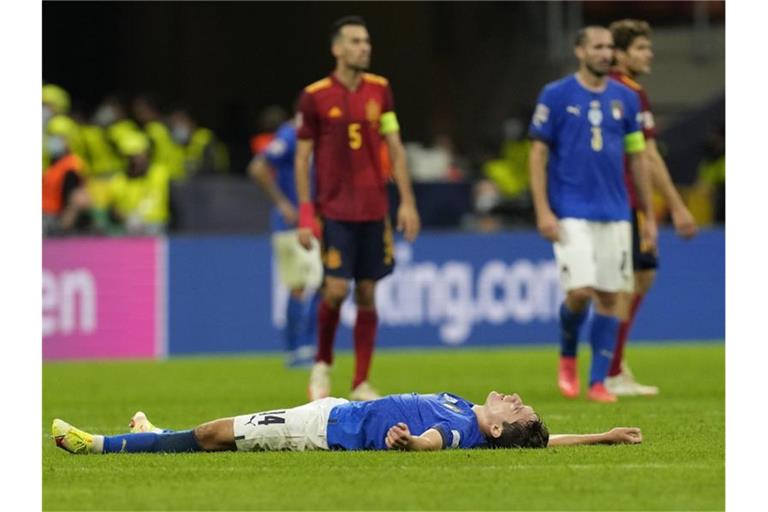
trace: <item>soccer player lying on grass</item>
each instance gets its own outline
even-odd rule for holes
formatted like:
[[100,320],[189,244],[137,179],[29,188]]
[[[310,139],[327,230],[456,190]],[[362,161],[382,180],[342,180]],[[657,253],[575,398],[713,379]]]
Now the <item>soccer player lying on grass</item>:
[[57,446],[72,453],[161,452],[287,450],[294,451],[317,450],[380,450],[393,449],[421,451],[449,448],[538,448],[567,445],[641,443],[642,437],[639,428],[615,428],[605,433],[580,435],[568,434],[551,436],[534,409],[524,404],[517,394],[506,395],[491,391],[481,406],[449,393],[391,395],[373,401],[353,402],[338,398],[323,398],[298,407],[257,413],[221,419],[205,423],[191,430],[177,431],[164,430],[154,427],[142,412],[136,413],[130,423],[131,433],[111,436],[93,435],[80,430],[59,419],[53,421],[52,432]]

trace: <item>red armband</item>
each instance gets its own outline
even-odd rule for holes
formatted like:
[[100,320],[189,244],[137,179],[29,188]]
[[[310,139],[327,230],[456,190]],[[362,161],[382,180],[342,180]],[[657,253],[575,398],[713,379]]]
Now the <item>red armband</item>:
[[320,240],[320,227],[315,215],[314,205],[308,202],[299,204],[299,213],[298,228],[307,228],[311,229],[313,236]]

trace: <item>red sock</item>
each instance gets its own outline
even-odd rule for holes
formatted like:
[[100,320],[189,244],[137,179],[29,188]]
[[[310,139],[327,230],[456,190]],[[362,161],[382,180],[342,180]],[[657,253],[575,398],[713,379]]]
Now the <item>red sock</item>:
[[623,352],[628,340],[628,335],[635,318],[641,302],[644,296],[635,294],[633,297],[628,319],[621,322],[619,327],[616,345],[614,351],[612,360],[608,375],[610,377],[615,377],[621,373],[621,365],[623,358]]
[[331,366],[333,359],[333,346],[336,332],[340,316],[340,308],[333,308],[327,304],[325,300],[320,300],[318,311],[318,347],[315,362],[324,362]]
[[377,326],[377,314],[375,309],[364,309],[358,308],[354,332],[355,366],[355,374],[352,386],[353,389],[367,379],[375,343],[375,338]]

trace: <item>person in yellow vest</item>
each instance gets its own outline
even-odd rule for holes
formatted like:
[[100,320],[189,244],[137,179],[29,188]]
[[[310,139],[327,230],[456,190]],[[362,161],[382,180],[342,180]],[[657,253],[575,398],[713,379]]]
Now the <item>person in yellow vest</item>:
[[691,209],[700,224],[709,225],[725,222],[725,125],[722,123],[710,131],[705,143],[704,155],[698,166],[697,180],[689,191],[688,198],[691,203]]
[[88,213],[90,205],[89,197],[81,174],[83,167],[82,159],[70,151],[62,134],[56,132],[54,124],[54,131],[47,133],[45,140],[46,151],[50,158],[50,165],[43,171],[42,182],[42,220],[44,236],[69,234],[84,230],[88,227],[89,219]]
[[117,174],[125,172],[127,168],[127,159],[117,150],[117,141],[122,133],[131,132],[140,133],[140,129],[136,123],[126,118],[125,111],[117,98],[108,97],[99,104],[92,116],[89,123],[85,123],[80,127],[90,165],[87,174],[87,184],[93,207],[103,213],[107,209],[109,183],[112,177]]
[[106,133],[107,140],[121,160],[122,165],[121,170],[125,170],[127,165],[127,161],[120,153],[117,149],[119,139],[125,134],[138,133],[142,132],[141,127],[133,120],[128,115],[126,108],[121,99],[116,96],[107,96],[100,104],[94,113],[92,123],[103,128]]
[[175,142],[182,147],[184,154],[184,164],[186,176],[209,173],[226,173],[229,169],[229,158],[227,148],[216,137],[212,130],[198,125],[188,111],[183,109],[176,109],[169,115],[169,122],[172,136]]
[[139,96],[133,100],[132,108],[134,118],[143,128],[152,145],[152,157],[153,163],[159,163],[165,166],[168,170],[172,179],[179,180],[186,178],[184,163],[184,153],[182,148],[174,141],[170,131],[163,121],[156,101],[148,96]]
[[[52,84],[47,84],[42,87],[43,128],[45,137],[49,126],[52,122],[57,124],[55,130],[64,139],[69,150],[81,159],[83,166],[83,170],[87,170],[88,164],[86,158],[86,152],[79,124],[73,118],[68,115],[71,103],[69,94],[62,87]],[[51,156],[47,153],[46,144],[43,145],[43,170],[51,164]]]
[[168,169],[161,163],[152,160],[150,154],[150,142],[143,133],[131,133],[120,138],[118,148],[122,154],[128,158],[128,167],[126,172],[115,176],[111,179],[109,189],[109,205],[112,216],[121,223],[124,232],[133,235],[161,235],[165,230],[169,215],[169,185],[170,177]]
[[500,156],[487,161],[483,165],[483,174],[494,183],[505,200],[524,198],[529,190],[528,157],[531,143],[525,134],[525,126],[519,118],[515,117],[507,120],[504,124],[505,139],[502,145]]

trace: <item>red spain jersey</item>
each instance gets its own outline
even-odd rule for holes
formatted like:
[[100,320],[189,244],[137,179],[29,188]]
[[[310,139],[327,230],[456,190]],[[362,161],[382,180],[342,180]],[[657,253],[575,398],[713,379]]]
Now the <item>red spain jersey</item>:
[[393,96],[387,79],[373,74],[364,74],[356,90],[350,90],[332,75],[312,84],[305,88],[299,103],[300,119],[297,134],[298,139],[312,140],[314,144],[315,190],[315,210],[324,217],[345,221],[361,221],[382,220],[388,213],[386,179],[380,152],[384,138],[380,133],[380,119],[382,115],[394,110]]
[[[640,123],[644,135],[646,139],[655,139],[656,136],[655,123],[649,100],[644,88],[630,76],[622,72],[613,70],[609,73],[611,78],[628,87],[637,93],[640,101],[640,113],[641,119]],[[628,157],[625,156],[625,179],[630,205],[634,209],[638,208],[637,194],[635,188],[634,182],[628,164]]]

